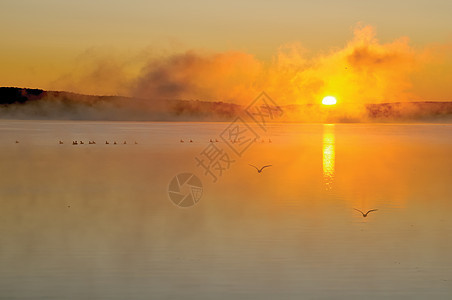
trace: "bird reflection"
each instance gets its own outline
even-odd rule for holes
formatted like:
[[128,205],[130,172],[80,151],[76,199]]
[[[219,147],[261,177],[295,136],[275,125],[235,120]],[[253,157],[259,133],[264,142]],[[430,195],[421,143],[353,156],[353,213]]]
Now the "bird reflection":
[[335,130],[334,124],[324,124],[323,131],[323,176],[326,190],[331,190],[334,180],[335,172],[335,135],[334,128]]

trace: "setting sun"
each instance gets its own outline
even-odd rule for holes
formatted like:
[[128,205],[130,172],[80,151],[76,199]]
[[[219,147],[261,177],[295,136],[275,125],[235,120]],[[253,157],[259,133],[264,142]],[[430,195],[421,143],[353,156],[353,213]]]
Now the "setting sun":
[[324,105],[335,105],[337,101],[335,97],[331,96],[327,96],[323,98],[322,103]]

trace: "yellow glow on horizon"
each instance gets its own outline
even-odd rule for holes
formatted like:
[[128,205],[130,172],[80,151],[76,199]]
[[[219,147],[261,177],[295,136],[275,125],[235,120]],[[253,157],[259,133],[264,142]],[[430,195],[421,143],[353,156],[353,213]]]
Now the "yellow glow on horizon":
[[336,98],[332,96],[327,96],[323,98],[322,103],[324,105],[335,105],[337,102]]

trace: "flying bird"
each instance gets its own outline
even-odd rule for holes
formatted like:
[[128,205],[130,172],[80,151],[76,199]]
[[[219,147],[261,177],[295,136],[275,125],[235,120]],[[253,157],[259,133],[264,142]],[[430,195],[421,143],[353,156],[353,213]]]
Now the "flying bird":
[[266,165],[260,168],[260,169],[257,167],[253,165],[249,164],[249,165],[253,167],[258,171],[256,172],[260,173],[262,172],[264,168],[270,167],[273,165]]
[[367,215],[371,212],[379,210],[377,209],[372,209],[368,211],[365,213],[360,210],[359,210],[355,208],[354,208],[355,210],[361,213],[363,217],[367,217]]

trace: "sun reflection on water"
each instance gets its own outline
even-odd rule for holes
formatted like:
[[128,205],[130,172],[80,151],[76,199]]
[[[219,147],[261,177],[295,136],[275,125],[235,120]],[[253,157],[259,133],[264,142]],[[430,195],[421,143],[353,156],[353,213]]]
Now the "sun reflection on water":
[[323,131],[323,176],[326,190],[331,190],[334,181],[335,171],[335,141],[334,124],[324,124]]

